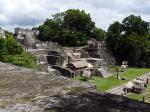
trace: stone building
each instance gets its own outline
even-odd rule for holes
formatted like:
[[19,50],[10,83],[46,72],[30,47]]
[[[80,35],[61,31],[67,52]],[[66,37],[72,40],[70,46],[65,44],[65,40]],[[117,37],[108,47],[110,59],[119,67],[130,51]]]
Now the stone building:
[[48,64],[52,66],[55,65],[62,66],[64,62],[64,54],[62,52],[56,51],[49,51],[48,54],[47,58]]
[[[41,65],[41,68],[44,69],[48,66],[53,67],[54,67],[59,70],[62,74],[62,75],[67,74],[72,76],[77,75],[75,76],[82,75],[83,71],[88,70],[92,73],[95,71],[99,74],[101,73],[102,74],[98,76],[105,77],[111,76],[107,65],[112,63],[112,60],[106,52],[106,49],[103,43],[99,42],[98,42],[95,40],[91,40],[89,41],[87,46],[79,47],[61,47],[58,43],[54,42],[42,42],[37,39],[37,36],[39,32],[35,29],[31,30],[27,29],[17,28],[15,30],[15,37],[18,42],[20,42],[23,47],[27,49],[28,52],[31,51],[33,52],[36,51],[37,60],[39,65]],[[105,75],[106,73],[107,75],[107,76]],[[40,52],[42,53],[37,53]],[[43,51],[44,49],[44,53]]]
[[[86,46],[84,47],[70,48],[58,49],[58,47],[54,48],[53,49],[55,50],[50,50],[47,57],[48,63],[51,66],[57,66],[61,67],[61,70],[67,68],[69,71],[69,69],[74,72],[75,76],[81,76],[84,70],[88,70],[93,74],[97,74],[97,76],[104,77],[104,78],[108,77],[112,75],[111,71],[108,67],[108,64],[104,58],[96,57],[92,57],[90,53],[84,50],[86,49],[83,49],[88,47]],[[93,47],[91,44],[90,48],[94,47],[92,48],[94,48],[100,45],[98,44],[94,44]],[[99,47],[96,49],[98,50],[99,50]],[[88,53],[90,55],[85,55]],[[83,55],[84,53],[84,57]]]
[[6,38],[5,31],[6,30],[3,30],[0,26],[0,37],[5,38]]
[[15,28],[15,34],[14,35],[16,40],[22,45],[26,48],[28,49],[29,48],[35,48],[36,44],[36,39],[37,41],[36,36],[38,35],[38,31],[37,30],[33,30],[20,28]]
[[104,59],[107,63],[109,65],[115,65],[116,62],[114,56],[113,57],[112,53],[107,46],[105,42],[99,42],[94,39],[92,39],[88,41],[88,45],[90,45],[84,48],[84,50],[89,54],[86,56],[95,58]]
[[145,92],[146,88],[146,81],[137,79],[136,78],[133,82],[132,92],[134,93],[138,93],[139,94]]
[[76,62],[71,62],[67,65],[68,67],[69,68],[75,72],[76,76],[81,76],[84,70],[88,68],[88,69],[92,69],[93,68],[92,64],[89,63],[85,61],[74,61]]

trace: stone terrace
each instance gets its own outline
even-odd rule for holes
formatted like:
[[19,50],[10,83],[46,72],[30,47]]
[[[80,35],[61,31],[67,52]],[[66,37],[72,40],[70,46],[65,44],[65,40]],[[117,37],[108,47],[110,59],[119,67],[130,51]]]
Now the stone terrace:
[[56,76],[45,73],[37,72],[29,69],[23,68],[8,64],[2,63],[0,61],[0,112],[22,112],[23,110],[27,110],[24,112],[39,112],[40,108],[39,106],[36,106],[38,101],[39,101],[43,98],[52,96],[57,95],[64,95],[75,89],[73,88],[81,90],[80,92],[85,92],[90,90],[95,91],[95,87],[90,85],[86,83],[75,82],[63,77],[56,77]]
[[0,61],[0,112],[150,112],[150,104],[148,104],[132,100],[122,97],[114,95],[112,95],[97,93],[94,86],[87,83],[83,83],[69,80],[68,78],[60,77],[56,77],[56,76],[45,73],[37,72],[29,69],[23,68],[8,64],[2,63]]

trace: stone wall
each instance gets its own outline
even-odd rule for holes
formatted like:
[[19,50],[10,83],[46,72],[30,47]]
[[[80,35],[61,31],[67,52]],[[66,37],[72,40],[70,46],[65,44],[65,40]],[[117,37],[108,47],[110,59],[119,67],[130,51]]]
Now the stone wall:
[[111,49],[110,51],[105,42],[98,42],[95,40],[96,41],[93,40],[89,45],[89,46],[84,48],[84,49],[88,54],[90,57],[104,59],[107,63],[109,65],[115,65],[116,62],[114,56],[112,54]]
[[36,37],[38,33],[37,34],[38,31],[27,29],[19,28],[15,28],[15,34],[14,35],[16,40],[22,45],[27,48],[35,48],[36,44],[37,40],[36,42],[37,38]]
[[61,74],[63,76],[72,78],[76,76],[75,75],[74,71],[70,70],[71,69],[64,68],[60,66],[52,66],[52,68],[58,70]]
[[49,65],[55,65],[62,66],[64,62],[65,58],[64,60],[64,53],[63,55],[62,51],[57,51],[51,50],[53,51],[49,51],[47,56],[47,60]]
[[38,66],[38,70],[42,72],[47,72],[48,73],[49,72],[48,67],[48,66],[47,62],[42,62],[44,63],[39,63]]

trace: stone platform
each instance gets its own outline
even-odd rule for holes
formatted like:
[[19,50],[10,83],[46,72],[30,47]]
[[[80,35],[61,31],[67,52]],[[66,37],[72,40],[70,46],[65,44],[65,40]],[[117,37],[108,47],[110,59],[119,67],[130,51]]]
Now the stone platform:
[[0,61],[0,112],[150,112],[150,104],[148,104],[141,102],[118,96],[109,94],[104,94],[96,92],[95,86],[83,82],[83,83],[77,81],[73,81],[67,78],[61,77],[57,77],[57,76],[46,73],[38,72],[28,69],[19,67],[13,65],[2,63]]

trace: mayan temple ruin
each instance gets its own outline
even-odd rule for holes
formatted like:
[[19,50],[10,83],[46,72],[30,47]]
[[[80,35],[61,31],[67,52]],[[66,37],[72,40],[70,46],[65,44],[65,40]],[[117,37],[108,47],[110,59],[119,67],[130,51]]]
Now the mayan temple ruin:
[[150,112],[150,17],[149,9],[150,11],[150,0],[104,0],[36,0],[0,0],[0,84],[0,112]]
[[37,30],[33,30],[17,28],[15,30],[15,39],[29,52],[36,54],[38,63],[41,67],[40,69],[43,71],[48,71],[50,67],[51,68],[58,70],[63,76],[71,77],[80,76],[86,70],[87,70],[91,73],[89,74],[92,75],[97,74],[98,76],[106,78],[112,75],[112,71],[108,68],[109,65],[113,65],[115,64],[115,60],[110,52],[108,54],[108,49],[105,44],[105,42],[96,42],[96,40],[89,40],[88,45],[81,47],[77,47],[69,48],[61,47],[58,43],[52,42],[40,42],[37,38],[38,32]]
[[[40,68],[36,71],[16,66],[9,64],[5,64],[0,62],[0,100],[0,112],[24,112],[22,111],[31,112],[78,112],[84,112],[85,109],[88,112],[105,112],[103,111],[112,112],[135,112],[135,108],[137,112],[149,112],[150,108],[149,104],[144,103],[129,99],[121,96],[117,96],[109,93],[105,94],[97,92],[95,85],[90,84],[85,82],[74,81],[70,79],[64,77],[75,77],[81,74],[83,77],[89,75],[96,74],[100,77],[106,78],[111,76],[112,72],[108,66],[111,64],[115,64],[115,61],[111,53],[107,53],[107,48],[104,42],[97,42],[94,40],[89,40],[88,45],[81,47],[68,47],[70,48],[61,47],[58,43],[52,42],[42,42],[37,40],[35,31],[17,28],[14,38],[22,45],[27,52],[34,54],[37,58],[37,62]],[[8,90],[2,86],[4,81],[7,85]]]

